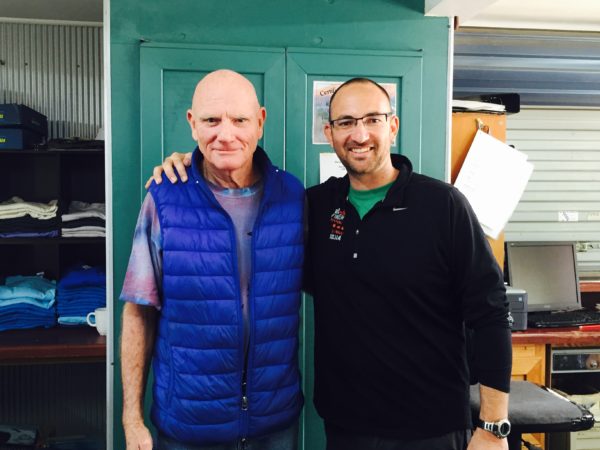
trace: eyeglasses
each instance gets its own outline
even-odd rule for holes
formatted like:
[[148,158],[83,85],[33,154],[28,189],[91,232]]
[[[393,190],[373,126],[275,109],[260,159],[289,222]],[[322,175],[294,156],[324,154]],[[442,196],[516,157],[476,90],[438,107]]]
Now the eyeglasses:
[[365,116],[357,118],[351,117],[347,117],[331,120],[329,122],[332,127],[344,131],[352,130],[356,127],[359,120],[362,121],[364,128],[373,129],[380,127],[387,121],[388,117],[393,115],[392,111],[387,113],[383,113],[369,114]]

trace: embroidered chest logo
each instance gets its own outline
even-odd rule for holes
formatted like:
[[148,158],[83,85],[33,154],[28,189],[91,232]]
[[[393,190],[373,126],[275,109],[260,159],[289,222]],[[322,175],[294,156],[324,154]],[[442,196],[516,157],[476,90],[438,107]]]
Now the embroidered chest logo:
[[338,208],[333,212],[330,218],[330,222],[331,228],[329,238],[331,240],[340,241],[343,235],[344,229],[343,221],[344,221],[346,213],[344,209]]

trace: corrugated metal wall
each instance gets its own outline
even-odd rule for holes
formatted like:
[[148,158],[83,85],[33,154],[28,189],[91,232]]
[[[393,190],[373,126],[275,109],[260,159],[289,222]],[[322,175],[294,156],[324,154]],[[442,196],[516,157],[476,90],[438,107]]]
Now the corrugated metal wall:
[[454,65],[454,84],[453,89],[455,98],[473,94],[519,93],[522,104],[528,105],[565,106],[600,106],[600,33],[585,33],[531,30],[466,29],[455,34]]
[[45,437],[84,435],[103,440],[106,427],[106,371],[104,362],[96,363],[44,364],[34,365],[0,366],[0,424],[22,426],[42,426],[47,428],[37,429]]
[[[520,241],[535,240],[581,241],[600,241],[600,109],[546,108],[524,107],[519,114],[507,115],[507,142],[527,154],[535,168],[524,194],[506,229],[506,240]],[[600,271],[600,244],[581,244],[578,255],[580,271]]]
[[49,123],[49,138],[65,138],[78,137],[84,139],[91,139],[95,138],[102,123],[102,28],[93,26],[55,25],[0,22],[0,103],[19,103],[24,104],[47,116]]

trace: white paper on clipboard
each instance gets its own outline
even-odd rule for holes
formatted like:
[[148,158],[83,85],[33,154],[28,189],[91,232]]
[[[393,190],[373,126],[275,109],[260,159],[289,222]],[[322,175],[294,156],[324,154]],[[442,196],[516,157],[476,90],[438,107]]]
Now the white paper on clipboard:
[[455,187],[461,191],[469,201],[486,235],[496,239],[510,218],[521,197],[533,171],[533,164],[527,161],[527,155],[511,147],[480,130],[478,130],[455,183]]

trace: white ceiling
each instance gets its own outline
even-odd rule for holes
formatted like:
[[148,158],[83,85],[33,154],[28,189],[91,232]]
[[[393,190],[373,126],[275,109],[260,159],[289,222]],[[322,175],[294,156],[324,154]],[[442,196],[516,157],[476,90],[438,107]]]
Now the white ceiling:
[[[600,31],[600,0],[429,0],[425,0],[426,10],[430,15],[459,16],[459,25],[464,26],[490,27],[497,28],[521,28],[586,31]],[[102,0],[0,0],[0,18],[19,19],[29,19],[51,21],[102,22]]]
[[474,16],[463,21],[459,18],[459,26],[468,26],[502,28],[522,28],[552,30],[600,31],[600,0],[495,0],[488,6],[478,12]]

